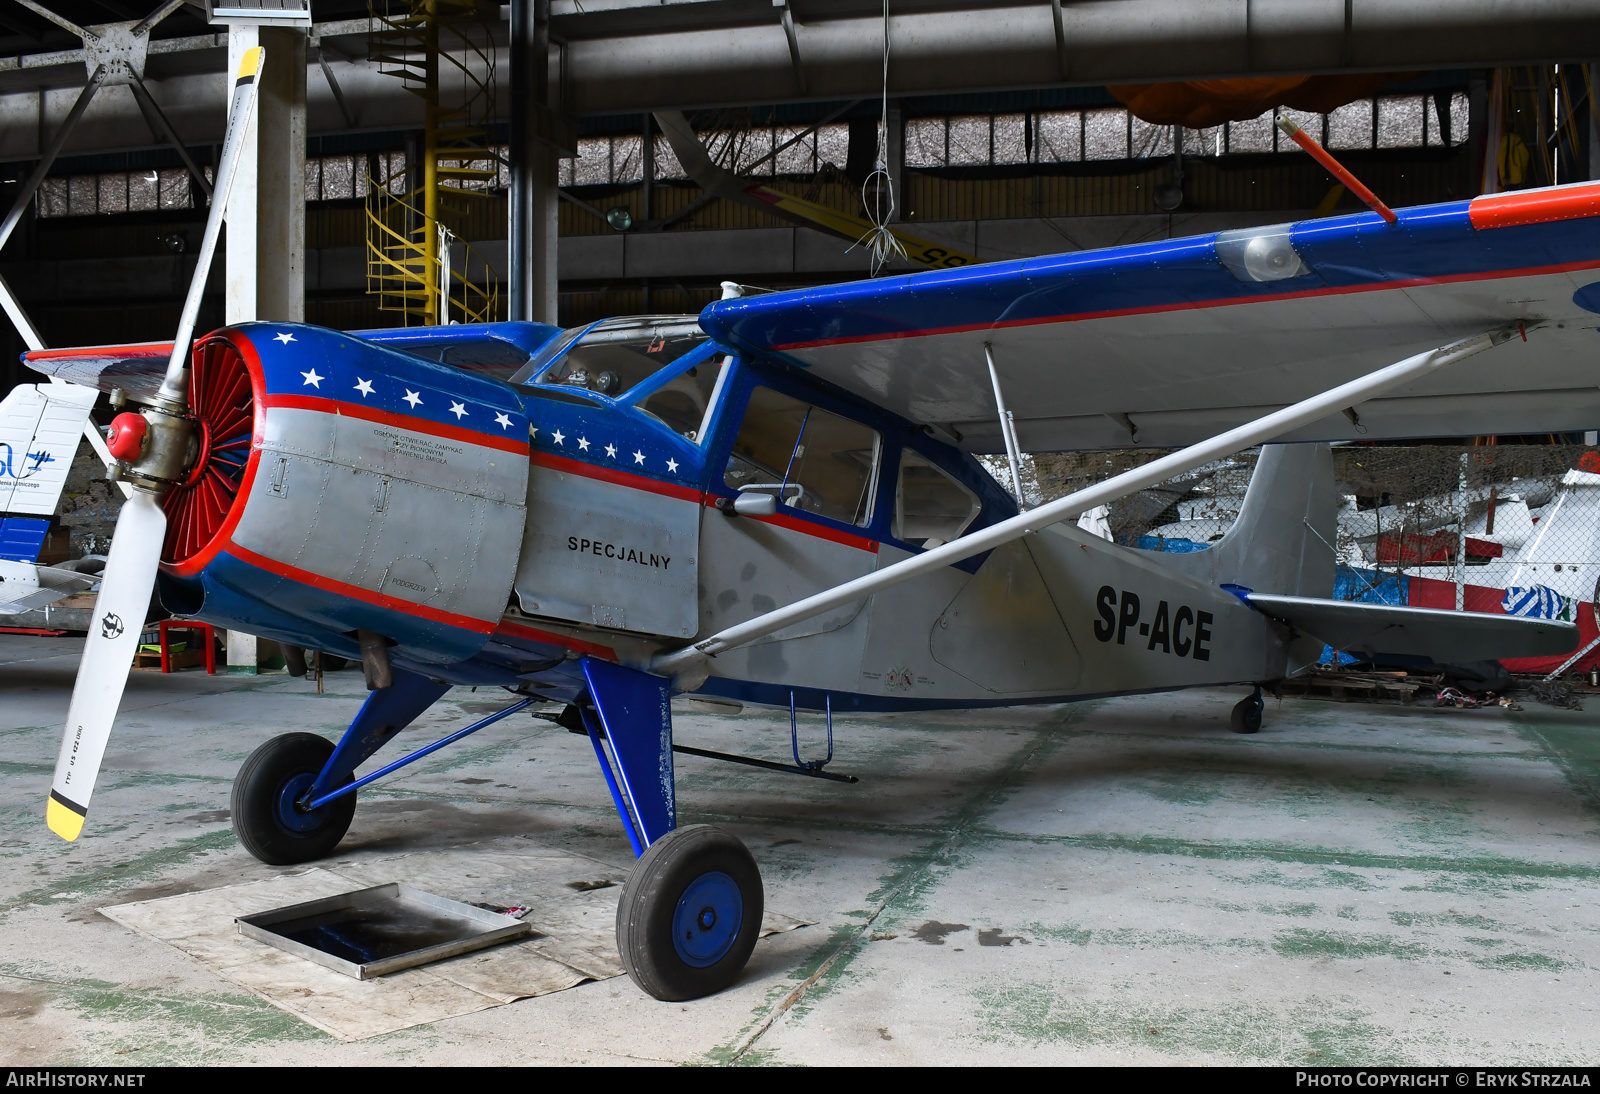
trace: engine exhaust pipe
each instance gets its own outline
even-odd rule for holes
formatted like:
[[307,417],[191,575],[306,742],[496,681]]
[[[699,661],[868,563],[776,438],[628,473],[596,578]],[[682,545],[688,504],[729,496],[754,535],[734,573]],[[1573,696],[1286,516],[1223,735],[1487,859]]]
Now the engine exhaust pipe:
[[379,690],[389,687],[393,684],[393,675],[388,653],[389,641],[383,636],[367,630],[358,630],[357,635],[359,643],[366,686],[369,691]]

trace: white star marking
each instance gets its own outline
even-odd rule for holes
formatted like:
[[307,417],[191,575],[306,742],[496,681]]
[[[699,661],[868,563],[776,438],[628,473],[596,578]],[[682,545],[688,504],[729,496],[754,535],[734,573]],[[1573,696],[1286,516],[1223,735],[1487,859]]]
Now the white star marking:
[[586,451],[590,446],[590,441],[589,443],[585,437],[579,437],[578,442],[581,451]]
[[557,429],[552,436],[553,443],[557,445],[562,445],[565,436]]
[[453,413],[459,420],[467,414],[466,410],[463,403],[452,401],[449,412]]
[[495,419],[496,424],[500,424],[504,430],[512,424],[510,419],[505,413],[501,412],[496,414]]
[[358,383],[353,387],[365,397],[375,392],[371,382],[358,377]]
[[303,386],[308,385],[320,390],[320,381],[325,378],[317,374],[314,369],[300,373],[304,379]]
[[530,425],[529,430],[529,435],[530,441],[536,437],[538,430],[537,428]]
[[678,465],[677,461],[674,459],[669,459],[667,462],[667,467],[670,472],[676,472]]
[[605,449],[606,455],[610,458],[615,458],[617,451],[616,447],[611,444],[606,444]]
[[286,332],[275,335],[274,338],[283,344],[287,344],[296,340],[292,334]]
[[637,464],[643,465],[645,461],[645,455],[640,451],[636,451],[633,455]]
[[409,390],[408,388],[403,400],[409,403],[413,409],[422,403],[422,400],[417,392]]

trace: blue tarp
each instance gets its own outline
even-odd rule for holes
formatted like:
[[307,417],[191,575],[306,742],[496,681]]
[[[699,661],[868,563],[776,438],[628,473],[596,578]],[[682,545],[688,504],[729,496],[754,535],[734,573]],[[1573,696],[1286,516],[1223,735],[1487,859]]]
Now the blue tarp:
[[[1336,569],[1333,598],[1338,600],[1395,606],[1407,606],[1409,593],[1409,578],[1405,575],[1339,565]],[[1333,650],[1331,646],[1326,646],[1319,660],[1322,664],[1346,664],[1354,662],[1356,658]]]

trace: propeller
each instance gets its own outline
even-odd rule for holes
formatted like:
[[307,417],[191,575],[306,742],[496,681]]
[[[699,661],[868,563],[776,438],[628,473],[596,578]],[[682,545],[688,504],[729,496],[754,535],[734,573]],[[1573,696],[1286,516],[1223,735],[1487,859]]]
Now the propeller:
[[199,306],[222,227],[242,147],[256,99],[263,49],[256,47],[245,51],[237,78],[204,235],[163,383],[157,395],[141,411],[118,414],[109,432],[108,447],[119,462],[114,472],[135,487],[119,513],[90,629],[69,707],[67,724],[46,809],[48,827],[69,842],[80,835],[100,765],[130,671],[157,576],[167,525],[160,498],[182,480],[195,457],[195,425],[188,412],[188,358]]

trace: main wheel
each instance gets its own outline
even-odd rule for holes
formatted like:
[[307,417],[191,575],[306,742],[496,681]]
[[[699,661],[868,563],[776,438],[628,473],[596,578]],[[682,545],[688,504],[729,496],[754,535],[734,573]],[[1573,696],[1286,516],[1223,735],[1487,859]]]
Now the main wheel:
[[636,864],[623,889],[617,912],[616,938],[624,966],[635,983],[648,994],[665,1001],[689,1000],[713,994],[732,984],[744,968],[758,938],[764,909],[763,890],[758,866],[743,842],[710,825],[693,825],[673,831],[650,846]]
[[271,865],[289,865],[313,860],[327,855],[341,841],[352,820],[356,804],[355,794],[348,794],[313,811],[300,810],[295,803],[316,778],[335,749],[333,743],[315,734],[300,732],[276,736],[259,747],[244,762],[232,785],[231,814],[234,829],[242,845],[256,858]]
[[1231,727],[1234,732],[1245,734],[1254,734],[1261,729],[1264,700],[1257,694],[1242,700],[1233,707],[1231,718]]

